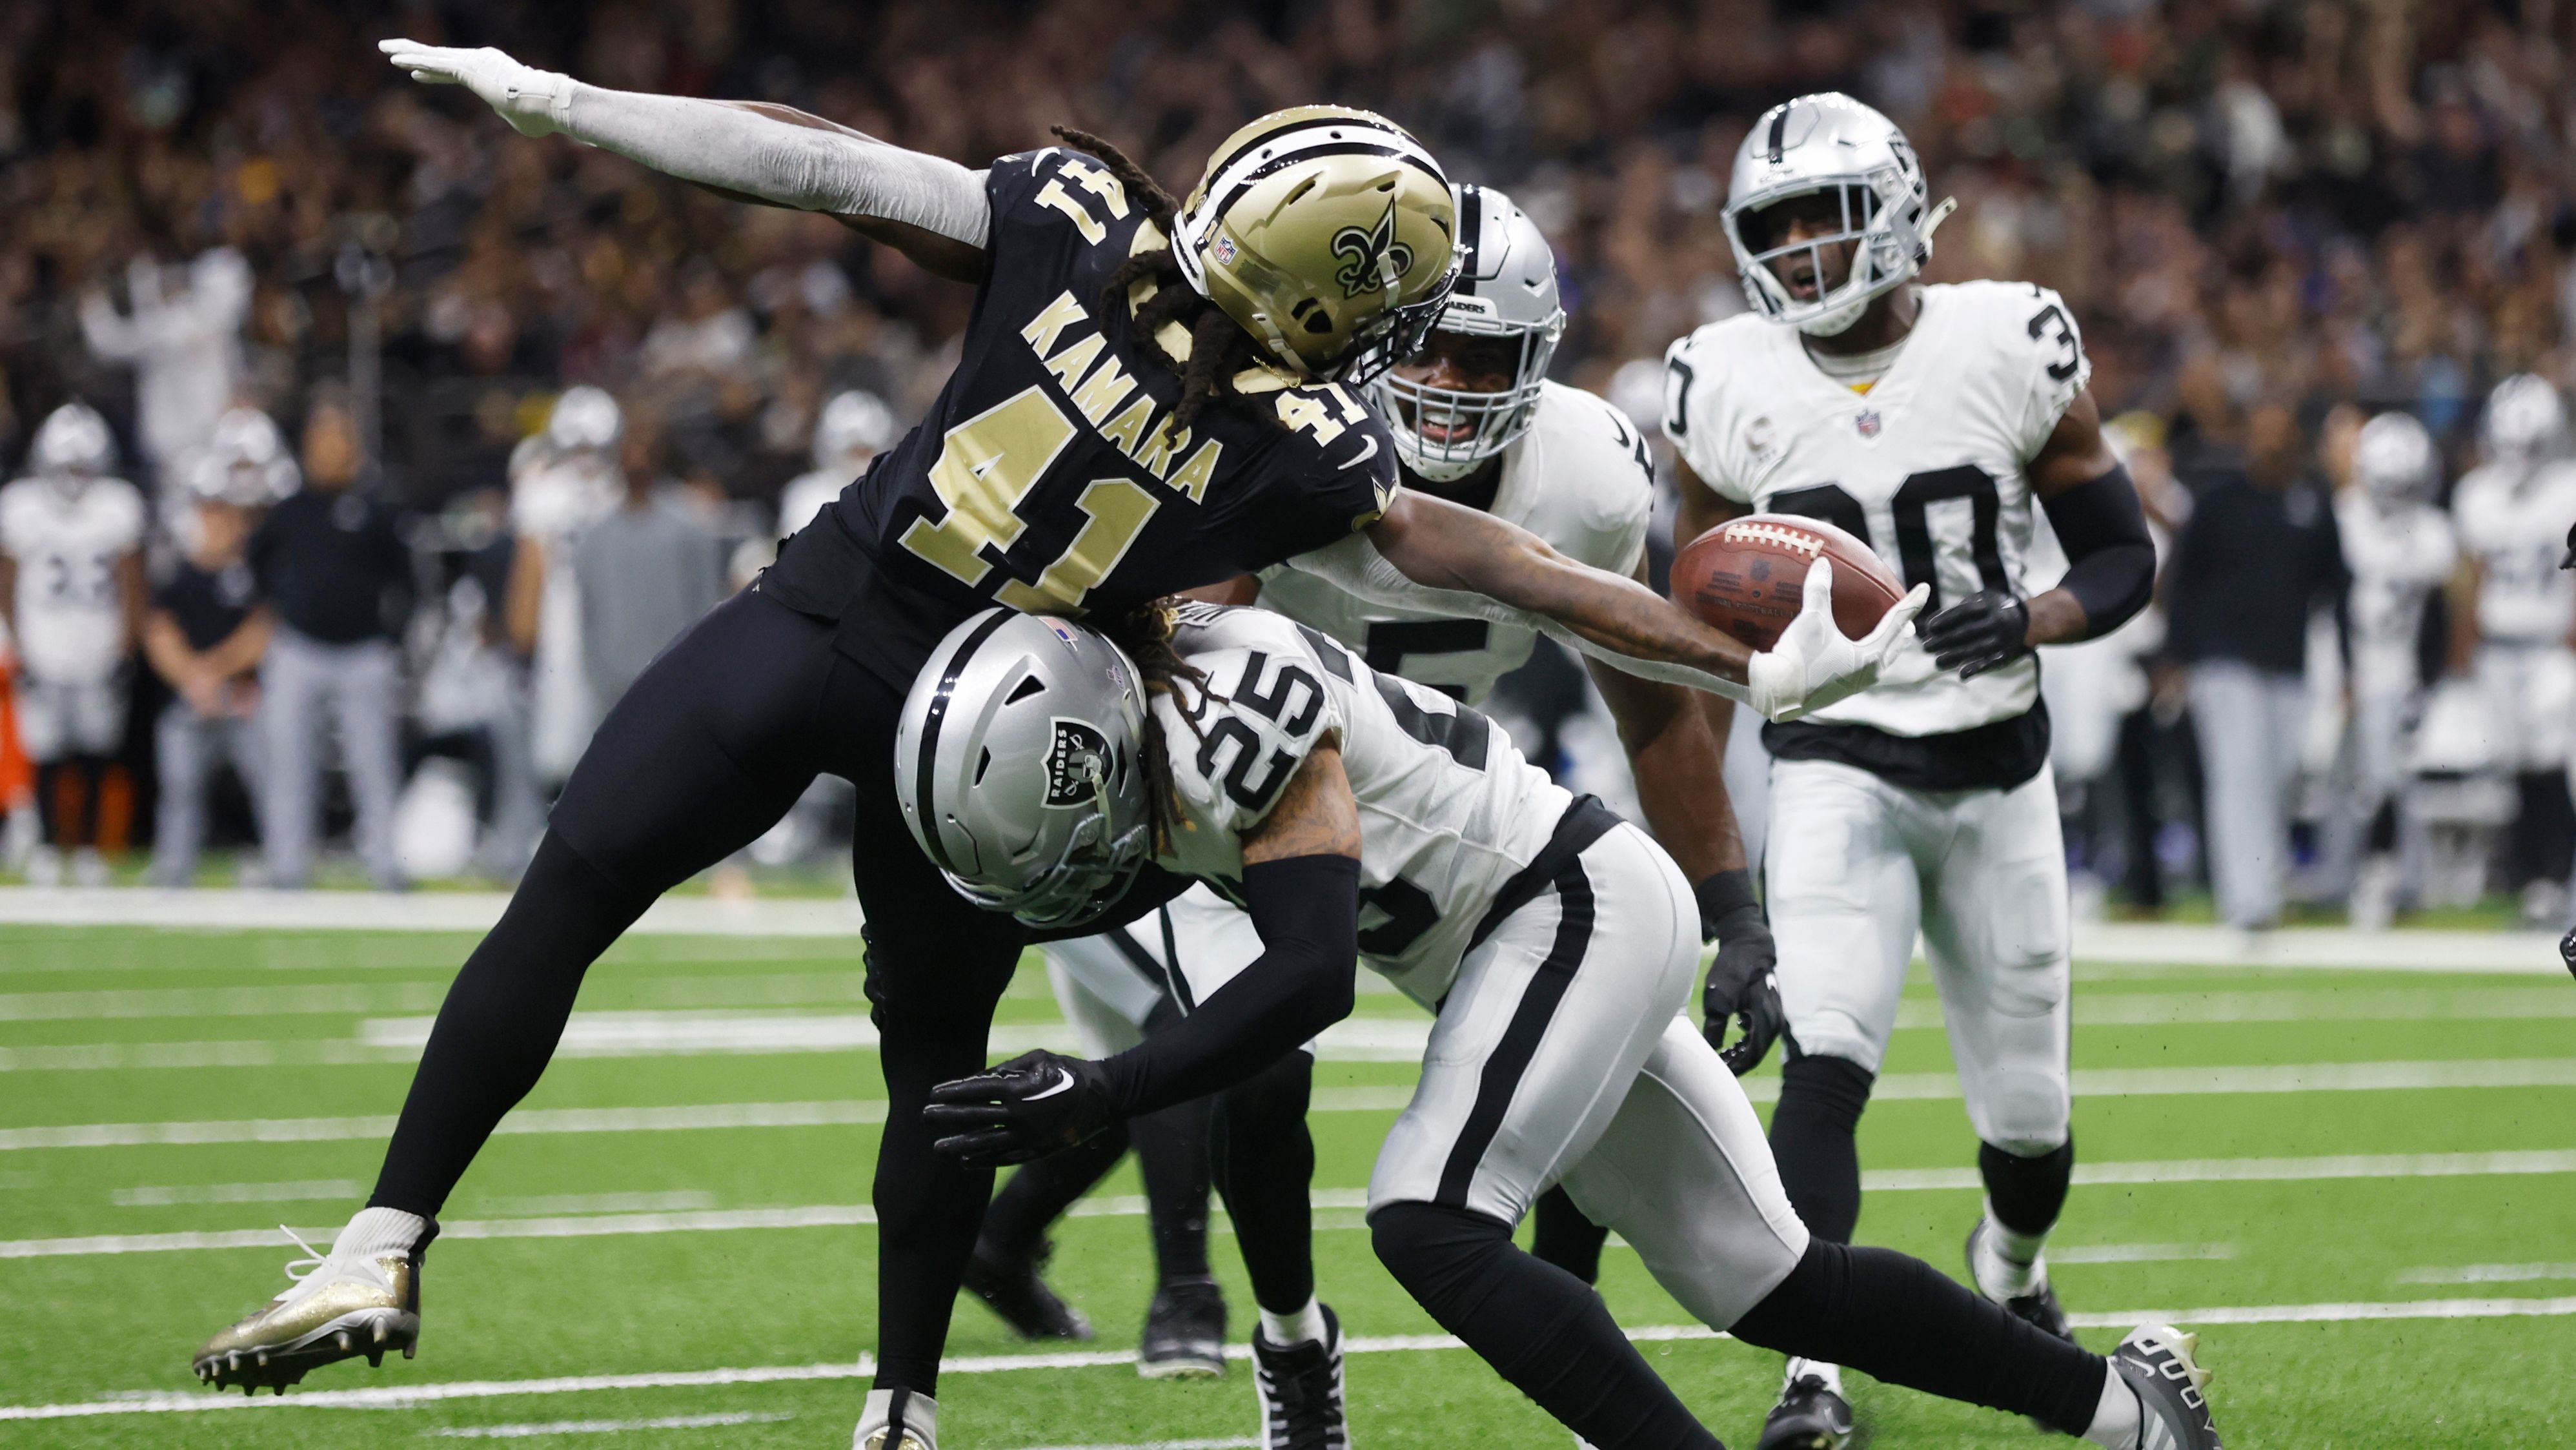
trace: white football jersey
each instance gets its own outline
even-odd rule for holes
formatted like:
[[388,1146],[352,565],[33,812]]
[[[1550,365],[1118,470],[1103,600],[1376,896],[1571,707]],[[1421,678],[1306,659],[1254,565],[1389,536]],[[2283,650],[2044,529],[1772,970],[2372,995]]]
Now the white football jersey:
[[[1823,518],[1864,539],[1907,585],[1931,585],[1924,619],[1980,589],[2021,593],[2035,515],[2025,470],[2090,377],[2076,323],[2056,293],[2030,283],[1971,282],[1924,286],[1918,322],[1890,370],[1863,394],[1825,375],[1807,355],[1797,331],[1749,313],[1701,327],[1667,353],[1666,432],[1694,472],[1721,496],[1754,509]],[[2038,699],[2038,664],[2028,657],[1968,681],[1940,669],[1910,631],[1874,688],[1806,717],[1820,723],[1866,725],[1900,737],[1946,734],[2020,715]]]
[[143,496],[130,482],[114,478],[91,479],[76,493],[65,491],[60,480],[30,477],[0,488],[0,549],[16,563],[15,605],[17,645],[25,671],[32,677],[58,683],[87,683],[111,678],[123,660],[124,608],[117,573],[118,562],[141,545],[145,519]]
[[2576,574],[2558,570],[2568,529],[2576,520],[2576,461],[2561,460],[2530,469],[2493,463],[2473,470],[2461,479],[2452,506],[2460,547],[2479,564],[2481,573],[2477,611],[2481,637],[2511,644],[2564,642],[2576,624]]
[[[1504,454],[1491,514],[1531,531],[1576,561],[1625,576],[1634,572],[1642,558],[1654,503],[1653,466],[1646,442],[1624,413],[1589,392],[1551,382],[1544,384],[1533,425]],[[1357,651],[1372,668],[1412,679],[1473,703],[1487,698],[1501,678],[1527,661],[1538,635],[1533,627],[1365,603],[1318,576],[1282,564],[1264,572],[1260,604],[1327,633]]]
[[2387,507],[2355,489],[2338,501],[2336,512],[2341,545],[2352,577],[2348,606],[2355,690],[2368,695],[2409,694],[2417,685],[2416,651],[2427,596],[2451,576],[2458,553],[2450,522],[2438,508],[2420,502]]
[[1208,882],[1239,902],[1243,833],[1263,821],[1315,743],[1337,736],[1360,819],[1362,841],[1360,947],[1363,961],[1421,1004],[1435,1007],[1451,985],[1470,938],[1502,887],[1543,849],[1574,798],[1519,755],[1506,733],[1478,712],[1430,688],[1372,670],[1352,651],[1319,632],[1267,610],[1185,606],[1174,648],[1211,681],[1204,695],[1184,682],[1151,706],[1167,747],[1182,824],[1162,865]]

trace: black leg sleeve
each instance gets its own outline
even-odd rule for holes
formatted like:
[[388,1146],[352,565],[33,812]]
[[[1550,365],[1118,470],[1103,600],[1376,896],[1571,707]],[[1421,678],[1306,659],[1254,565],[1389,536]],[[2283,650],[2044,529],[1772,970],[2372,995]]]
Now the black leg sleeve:
[[533,1088],[552,1056],[588,967],[651,902],[654,894],[621,889],[548,831],[502,918],[468,958],[442,1003],[368,1204],[434,1217],[500,1118]]
[[1502,1222],[1470,1210],[1404,1201],[1381,1208],[1370,1218],[1375,1250],[1392,1274],[1441,1325],[1466,1343],[1505,1379],[1599,1450],[1724,1450],[1718,1439],[1700,1424],[1626,1339],[1598,1295],[1578,1279],[1517,1249]]
[[1600,1258],[1609,1231],[1590,1222],[1561,1187],[1551,1187],[1537,1201],[1533,1216],[1532,1254],[1590,1285],[1598,1283]]
[[1212,1186],[1211,1139],[1216,1101],[1200,1097],[1133,1120],[1127,1126],[1145,1186],[1160,1283],[1208,1276],[1208,1218]]
[[1220,1096],[1210,1153],[1258,1305],[1276,1314],[1294,1314],[1315,1297],[1310,1189],[1315,1154],[1306,1121],[1313,1062],[1305,1051],[1294,1051]]
[[2053,1337],[1979,1297],[1917,1259],[1885,1249],[1848,1247],[1817,1238],[1788,1278],[1730,1328],[1738,1340],[1783,1353],[1853,1367],[1883,1381],[2036,1419],[2077,1436],[2091,1424],[2109,1367],[2103,1358]]
[[66,773],[70,768],[68,761],[58,760],[36,765],[36,798],[42,842],[48,846],[67,847],[71,844],[62,815],[62,795]]
[[1784,1064],[1782,1088],[1768,1136],[1788,1198],[1814,1236],[1837,1244],[1850,1242],[1860,1210],[1860,1167],[1854,1134],[1875,1079],[1872,1073],[1847,1059],[1802,1053]]
[[1997,1221],[2017,1233],[2035,1235],[2048,1233],[2056,1224],[2068,1195],[2074,1158],[2072,1137],[2049,1154],[2024,1158],[1981,1142],[1978,1167]]
[[996,1194],[984,1215],[979,1247],[990,1257],[1007,1263],[1024,1260],[1035,1253],[1049,1226],[1114,1168],[1129,1146],[1127,1126],[1120,1123],[1084,1142],[1019,1168]]

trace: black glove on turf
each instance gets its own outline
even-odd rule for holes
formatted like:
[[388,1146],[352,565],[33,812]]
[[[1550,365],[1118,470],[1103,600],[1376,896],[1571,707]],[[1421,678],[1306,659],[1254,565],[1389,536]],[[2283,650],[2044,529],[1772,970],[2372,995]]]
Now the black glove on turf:
[[[1719,948],[1703,989],[1704,1035],[1732,1072],[1740,1076],[1759,1065],[1786,1025],[1776,978],[1776,949],[1762,907],[1753,896],[1749,871],[1738,869],[1709,877],[1694,888],[1703,919],[1703,940],[1717,940]],[[1731,1048],[1725,1041],[1730,1020],[1740,1023],[1742,1034]]]
[[2029,624],[2028,604],[2004,591],[1982,591],[1965,598],[1932,618],[1921,630],[1922,641],[1943,670],[1957,670],[1963,679],[1972,678],[2032,652],[2025,640]]
[[981,1167],[1024,1163],[1072,1146],[1102,1132],[1117,1120],[1104,1071],[1094,1062],[1037,1049],[976,1075],[933,1087],[923,1119],[943,1134],[934,1143],[936,1153]]

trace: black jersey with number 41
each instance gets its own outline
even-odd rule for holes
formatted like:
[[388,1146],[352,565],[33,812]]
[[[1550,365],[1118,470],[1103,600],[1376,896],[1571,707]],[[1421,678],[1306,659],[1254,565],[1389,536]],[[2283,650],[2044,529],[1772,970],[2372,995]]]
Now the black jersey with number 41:
[[[1224,580],[1337,541],[1380,516],[1397,486],[1396,460],[1382,421],[1340,385],[1298,385],[1266,368],[1240,382],[1253,401],[1206,405],[1186,430],[1169,426],[1181,380],[1136,345],[1128,303],[1102,297],[1107,280],[1134,252],[1163,240],[1104,164],[1080,152],[1051,148],[995,161],[987,185],[992,211],[988,277],[980,288],[957,367],[927,417],[788,544],[759,587],[795,609],[841,620],[840,648],[901,688],[955,623],[993,604],[1058,615],[1116,611],[1171,592]],[[1165,334],[1176,355],[1188,345],[1177,326]]]

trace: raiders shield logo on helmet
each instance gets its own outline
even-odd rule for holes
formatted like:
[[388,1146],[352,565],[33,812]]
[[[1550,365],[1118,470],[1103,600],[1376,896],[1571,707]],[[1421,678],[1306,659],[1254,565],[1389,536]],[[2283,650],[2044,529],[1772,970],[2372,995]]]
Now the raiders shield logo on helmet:
[[1111,773],[1110,746],[1104,733],[1087,721],[1055,716],[1047,762],[1048,785],[1043,804],[1050,808],[1068,808],[1093,803],[1098,783]]

